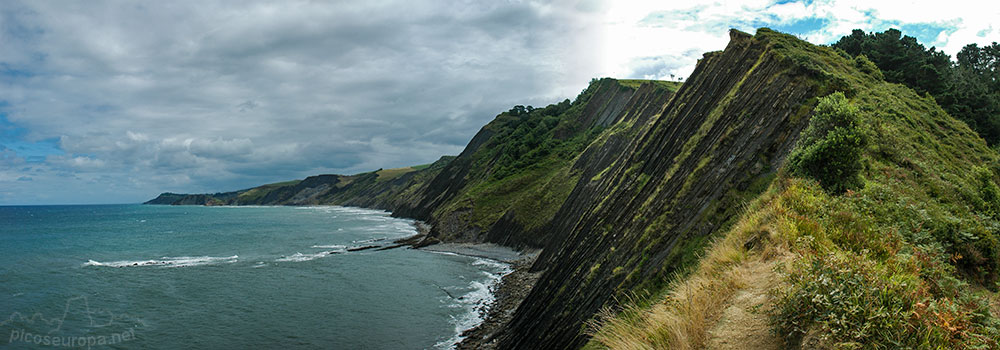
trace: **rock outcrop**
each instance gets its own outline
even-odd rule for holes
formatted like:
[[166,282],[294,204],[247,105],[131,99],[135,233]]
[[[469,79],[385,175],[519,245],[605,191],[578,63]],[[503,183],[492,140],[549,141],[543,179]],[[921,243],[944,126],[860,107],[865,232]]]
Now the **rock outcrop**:
[[500,348],[548,349],[577,347],[587,339],[581,327],[601,308],[608,305],[614,298],[643,285],[661,282],[694,255],[703,242],[733,219],[746,199],[764,190],[809,119],[799,112],[812,110],[810,105],[821,89],[815,78],[797,69],[791,62],[769,51],[767,37],[756,39],[745,33],[731,31],[731,41],[725,51],[706,54],[691,76],[661,113],[652,118],[650,126],[633,137],[587,149],[575,165],[584,175],[547,229],[553,233],[533,269],[546,271],[518,310],[503,336]]

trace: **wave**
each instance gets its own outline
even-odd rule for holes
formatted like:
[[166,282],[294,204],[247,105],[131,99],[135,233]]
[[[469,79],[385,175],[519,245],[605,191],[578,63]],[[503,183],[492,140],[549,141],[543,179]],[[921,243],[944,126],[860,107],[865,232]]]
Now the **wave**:
[[378,238],[374,238],[361,240],[355,240],[351,243],[358,244],[372,243],[376,242],[383,241],[388,239],[388,237],[382,237]]
[[86,266],[117,267],[147,267],[151,266],[170,267],[184,267],[206,265],[213,265],[217,264],[234,263],[238,261],[238,255],[234,255],[227,257],[212,257],[208,256],[192,257],[163,257],[159,259],[143,260],[127,260],[107,262],[101,262],[93,260],[89,260],[82,265]]
[[[513,271],[510,265],[506,263],[496,260],[484,258],[479,258],[473,261],[472,265],[477,266],[486,266],[498,271],[501,275],[505,275]],[[483,271],[487,274],[488,272]]]
[[284,256],[275,260],[277,262],[299,262],[308,261],[324,257],[333,254],[340,253],[343,251],[332,250],[334,251],[325,251],[317,253],[311,254],[303,254],[299,252],[289,256]]
[[353,207],[333,206],[304,206],[295,208],[299,210],[307,210],[322,211],[328,213],[333,213],[356,214],[367,215],[386,216],[391,215],[391,212],[381,210]]
[[355,217],[355,219],[365,221],[376,222],[383,223],[390,222],[397,219],[386,215],[363,215]]
[[458,316],[452,316],[451,322],[454,326],[455,332],[451,337],[435,344],[435,348],[442,349],[452,349],[465,338],[462,334],[466,331],[480,325],[484,320],[490,308],[495,301],[494,291],[504,276],[513,271],[509,264],[483,258],[478,258],[473,262],[473,266],[481,266],[485,268],[482,272],[485,279],[481,281],[477,280],[470,282],[469,287],[470,291],[453,301],[450,307],[466,309],[464,313]]
[[342,250],[347,248],[347,246],[343,245],[314,245],[310,247],[312,248],[329,249]]
[[[379,224],[367,225],[353,229],[353,231],[372,236],[378,236],[381,238],[373,238],[368,241],[392,239],[412,236],[418,233],[416,227],[410,222],[400,222],[388,222]],[[354,243],[361,243],[361,239],[353,242]]]
[[379,224],[371,224],[365,225],[362,229],[373,231],[386,231],[415,230],[415,228],[412,221],[400,221],[395,218],[387,217],[386,220]]

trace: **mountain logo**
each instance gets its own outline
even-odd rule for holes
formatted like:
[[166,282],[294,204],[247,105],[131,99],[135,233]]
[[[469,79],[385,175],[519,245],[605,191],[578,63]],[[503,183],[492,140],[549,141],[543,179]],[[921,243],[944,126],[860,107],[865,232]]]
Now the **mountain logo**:
[[95,346],[119,344],[137,339],[136,329],[146,327],[142,320],[124,313],[118,314],[102,309],[91,309],[86,295],[68,298],[60,316],[48,318],[39,311],[28,316],[19,312],[14,312],[6,319],[0,322],[0,330],[10,329],[8,344],[13,345],[18,343],[33,346],[76,347],[89,349]]

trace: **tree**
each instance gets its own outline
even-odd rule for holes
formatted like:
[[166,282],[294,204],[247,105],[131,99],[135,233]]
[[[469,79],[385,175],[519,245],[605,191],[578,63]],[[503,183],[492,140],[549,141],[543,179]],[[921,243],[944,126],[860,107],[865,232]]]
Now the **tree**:
[[867,34],[860,30],[855,29],[850,36],[843,37],[832,47],[841,49],[852,56],[863,55],[876,64],[884,74],[885,80],[896,83],[901,83],[909,86],[920,93],[930,93],[934,95],[944,92],[947,88],[945,72],[950,68],[950,57],[946,54],[937,50],[933,47],[926,49],[913,36],[903,36],[898,29],[889,29],[884,32]]
[[859,128],[859,113],[857,108],[849,103],[842,92],[836,92],[820,99],[814,110],[814,114],[808,126],[802,133],[795,149],[789,156],[789,169],[793,175],[809,177],[817,180],[823,188],[832,193],[841,193],[848,189],[859,188],[862,184],[859,174],[863,167],[861,157],[867,142],[866,136]]
[[935,98],[939,105],[951,115],[965,122],[989,144],[994,146],[1000,144],[1000,46],[996,43],[982,48],[975,44],[966,45],[956,56],[957,63],[952,63],[949,56],[933,48],[927,49],[911,36],[903,36],[899,30],[890,29],[880,33],[866,33],[861,30],[854,30],[851,35],[842,37],[833,47],[844,51],[850,56],[864,55],[880,69],[886,81],[905,84],[919,93],[929,93]]
[[978,75],[984,76],[987,80],[991,80],[994,86],[992,88],[996,90],[996,84],[1000,82],[1000,51],[1000,44],[993,42],[991,45],[980,48],[977,44],[970,44],[965,46],[956,56],[957,66],[970,70]]
[[1000,45],[995,43],[981,48],[975,44],[966,45],[956,56],[957,62],[952,68],[950,78],[950,90],[938,99],[941,104],[950,114],[963,120],[981,135],[990,145],[996,145],[1000,138]]

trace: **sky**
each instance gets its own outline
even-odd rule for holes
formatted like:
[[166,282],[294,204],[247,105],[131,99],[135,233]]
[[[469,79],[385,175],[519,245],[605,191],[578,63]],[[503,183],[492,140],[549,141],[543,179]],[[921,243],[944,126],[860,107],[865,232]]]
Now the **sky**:
[[0,2],[0,205],[138,203],[164,192],[194,193],[228,191],[324,173],[344,174],[429,163],[444,155],[458,155],[479,128],[515,104],[541,106],[577,96],[594,77],[678,80],[688,76],[703,53],[725,48],[730,27],[753,33],[757,27],[770,27],[818,44],[830,44],[855,29],[879,31],[894,27],[953,56],[965,44],[1000,41],[1000,2],[831,1],[553,1],[210,1],[6,1]]

